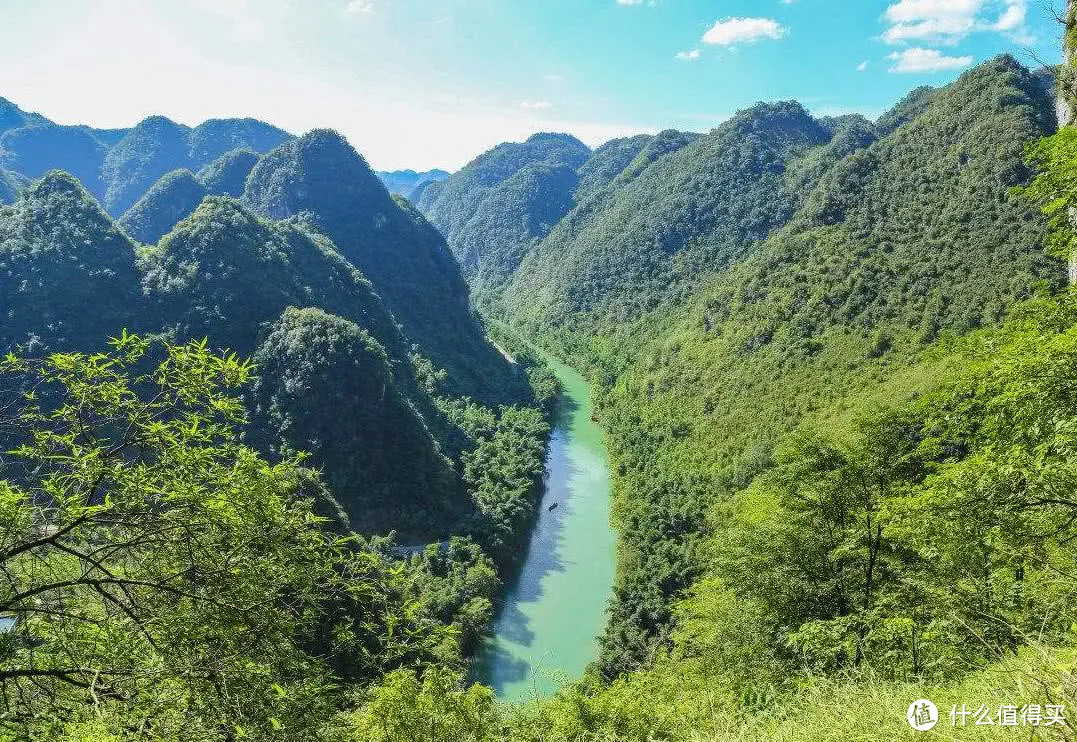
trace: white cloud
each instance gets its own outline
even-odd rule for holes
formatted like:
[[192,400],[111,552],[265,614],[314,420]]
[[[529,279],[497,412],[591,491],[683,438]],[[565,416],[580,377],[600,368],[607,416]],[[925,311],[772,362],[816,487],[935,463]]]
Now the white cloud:
[[728,46],[739,43],[750,43],[765,39],[777,40],[782,38],[786,33],[786,29],[775,20],[767,18],[745,17],[731,17],[716,22],[714,26],[705,33],[702,39],[703,43]]
[[930,40],[948,43],[959,40],[973,31],[976,25],[976,18],[985,0],[901,0],[887,8],[883,18],[892,25],[883,34],[884,41],[891,43],[915,40]]
[[676,59],[689,61],[698,59],[700,56],[700,49],[693,49],[688,51],[681,51],[676,53]]
[[1023,28],[1026,22],[1028,9],[1027,4],[1027,0],[1008,0],[1006,8],[994,25],[995,30],[1003,32],[1013,32]]
[[345,0],[344,7],[345,14],[351,14],[370,13],[374,11],[375,7],[375,0]]
[[883,17],[889,25],[882,35],[883,40],[890,44],[923,41],[946,44],[956,44],[974,32],[1000,32],[1024,37],[1029,0],[899,0],[887,8]]
[[646,2],[647,6],[654,7],[656,3],[655,0],[616,0],[617,4],[620,5],[627,6],[642,5]]
[[856,69],[861,72],[866,71],[869,66],[869,61],[865,60],[859,64]]
[[526,100],[520,103],[520,107],[521,109],[533,111],[550,109],[553,105],[548,101],[542,100],[534,101]]
[[893,53],[887,57],[894,62],[889,71],[900,73],[930,73],[951,70],[962,69],[970,65],[975,59],[971,56],[947,56],[937,50],[914,47]]

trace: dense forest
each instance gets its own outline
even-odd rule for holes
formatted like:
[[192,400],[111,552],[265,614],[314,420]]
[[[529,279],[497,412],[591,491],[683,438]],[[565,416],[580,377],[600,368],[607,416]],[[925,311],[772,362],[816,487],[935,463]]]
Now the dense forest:
[[[536,507],[556,382],[525,353],[510,361],[494,347],[468,303],[468,290],[442,238],[407,202],[393,199],[362,158],[335,132],[317,131],[297,140],[254,120],[211,122],[189,130],[156,116],[102,143],[87,127],[74,127],[101,155],[95,168],[39,169],[76,162],[82,149],[49,145],[50,162],[26,168],[30,150],[16,148],[26,130],[52,124],[6,107],[4,203],[0,208],[0,292],[4,307],[0,392],[1,560],[6,579],[0,614],[15,621],[0,643],[1,727],[5,734],[94,739],[130,727],[193,739],[269,734],[314,735],[350,694],[394,667],[460,668],[490,619],[503,579],[517,559]],[[105,210],[131,203],[117,221]]]
[[[589,741],[896,739],[911,733],[904,716],[909,700],[1077,707],[1075,614],[1077,299],[1065,276],[1077,239],[1077,137],[1045,76],[1004,55],[969,70],[947,87],[915,89],[881,117],[814,117],[797,101],[758,103],[705,134],[673,131],[614,140],[593,150],[568,134],[544,133],[492,148],[455,173],[376,173],[340,133],[320,128],[297,138],[254,119],[213,120],[191,129],[156,115],[122,131],[59,125],[0,100],[0,739],[96,740]],[[533,526],[558,386],[534,345],[587,372],[611,460],[619,570],[597,662],[552,698],[509,707],[468,676],[468,660],[488,626]],[[1063,105],[1072,82],[1068,66],[1058,73]]]
[[[499,229],[476,251],[464,228],[445,230],[461,261],[474,260],[473,289],[482,307],[591,373],[614,464],[620,573],[595,674],[516,726],[545,725],[565,739],[737,739],[750,724],[766,726],[759,737],[822,738],[823,707],[846,734],[855,722],[853,706],[836,710],[840,698],[871,705],[874,722],[900,735],[908,684],[927,684],[948,697],[1026,671],[1072,700],[1065,674],[1071,643],[1068,524],[1066,444],[1049,438],[1065,428],[1067,392],[1042,386],[1064,381],[1070,299],[1064,288],[1073,169],[1069,129],[1055,136],[1055,101],[1044,76],[1003,55],[972,70],[944,89],[918,88],[875,122],[856,116],[814,120],[797,103],[760,104],[703,136],[672,133],[610,143],[578,168],[563,218],[530,234]],[[547,195],[530,204],[502,200],[498,214],[523,214],[551,203]],[[492,197],[489,189],[462,181],[471,192],[458,208]],[[516,260],[492,283],[480,277],[507,260]],[[451,208],[419,201],[435,222]]]

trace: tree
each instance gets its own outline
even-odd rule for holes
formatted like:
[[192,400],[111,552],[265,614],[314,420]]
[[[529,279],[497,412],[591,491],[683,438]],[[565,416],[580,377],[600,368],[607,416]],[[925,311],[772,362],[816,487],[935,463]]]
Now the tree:
[[239,442],[236,429],[244,410],[231,391],[248,380],[252,367],[236,358],[214,356],[203,343],[159,346],[125,332],[106,354],[65,353],[30,361],[9,355],[0,362],[0,387],[6,390],[0,410],[0,541],[0,614],[15,621],[0,641],[0,733],[55,735],[95,719],[111,730],[131,729],[163,737],[182,732],[184,739],[258,738],[280,732],[290,739],[308,739],[331,713],[336,679],[367,682],[393,667],[410,664],[437,640],[418,606],[405,600],[401,571],[327,532],[311,509],[311,498],[321,490],[316,478],[294,458],[271,465]]

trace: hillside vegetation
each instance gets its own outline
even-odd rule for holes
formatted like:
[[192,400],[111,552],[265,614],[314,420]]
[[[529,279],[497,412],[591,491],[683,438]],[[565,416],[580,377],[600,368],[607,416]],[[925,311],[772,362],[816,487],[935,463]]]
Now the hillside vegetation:
[[500,354],[484,339],[478,318],[472,312],[461,272],[439,233],[405,201],[394,199],[359,154],[338,133],[320,129],[285,144],[261,159],[248,178],[243,200],[255,211],[275,220],[300,215],[314,228],[330,238],[344,257],[370,279],[407,336],[419,344],[437,367],[448,371],[447,383],[455,392],[490,401],[515,383],[515,376]]
[[[308,465],[323,472],[328,494],[318,507],[341,527],[370,535],[396,533],[406,544],[468,536],[505,566],[513,560],[533,509],[547,427],[523,368],[508,363],[487,340],[468,306],[466,289],[440,237],[408,208],[392,200],[368,170],[356,170],[375,190],[353,190],[336,199],[328,190],[301,219],[267,222],[230,197],[213,195],[186,169],[164,176],[121,220],[122,231],[73,177],[54,171],[25,189],[11,206],[0,208],[0,275],[7,304],[1,347],[34,357],[53,352],[98,350],[127,328],[183,342],[207,338],[210,348],[258,361],[243,399],[248,411],[247,442],[275,461],[303,453]],[[350,209],[371,214],[370,232],[340,231],[361,261],[382,260],[374,272],[382,284],[373,284],[311,220],[323,214],[341,224]],[[384,297],[417,304],[424,293],[425,307],[412,307],[402,324]],[[537,419],[521,430],[514,416],[534,409]],[[355,150],[345,149],[353,166],[365,168]],[[477,450],[494,457],[468,463]],[[464,392],[482,398],[483,405],[463,397]],[[452,352],[444,365],[436,354]],[[127,235],[147,244],[138,248]],[[501,429],[518,431],[506,439]]]
[[[697,139],[624,171],[572,210],[527,254],[503,291],[484,296],[491,310],[592,372],[601,420],[608,432],[615,477],[615,523],[620,532],[618,581],[594,677],[536,711],[566,739],[765,738],[746,731],[763,713],[769,734],[805,739],[782,719],[797,719],[818,732],[823,721],[804,698],[888,698],[918,684],[978,683],[981,669],[1019,652],[1009,667],[1032,667],[1062,694],[1072,693],[1072,680],[1039,661],[1071,645],[1068,530],[1072,504],[1050,493],[1068,492],[1069,445],[1053,437],[1069,427],[1067,366],[1072,300],[1063,292],[1063,264],[1043,250],[1048,222],[1018,188],[1046,167],[1032,194],[1054,214],[1055,254],[1068,254],[1066,207],[1070,201],[1073,152],[1059,134],[1029,162],[1025,148],[1054,131],[1053,103],[1040,79],[1007,56],[972,69],[949,87],[915,91],[875,123],[859,117],[814,120],[795,104],[761,104]],[[715,708],[726,709],[733,722],[714,725]],[[1031,641],[1046,645],[1032,652],[1018,649]]]
[[[157,116],[122,134],[75,128],[105,150],[98,187],[107,205],[133,204],[118,226],[73,175],[50,171],[34,182],[9,175],[10,205],[0,206],[0,295],[6,299],[0,372],[0,613],[18,619],[0,638],[0,736],[97,740],[412,742],[631,742],[914,739],[904,712],[919,697],[939,705],[939,738],[973,738],[950,724],[949,708],[1036,704],[1044,718],[1025,738],[1070,739],[1050,715],[1077,705],[1077,498],[1077,290],[1065,286],[1065,263],[1077,245],[1077,133],[1058,126],[1044,78],[1005,55],[976,66],[947,87],[916,89],[875,122],[857,115],[814,118],[798,102],[758,103],[703,136],[675,131],[614,141],[593,151],[569,135],[545,134],[494,148],[451,176],[395,198],[356,150],[330,129],[288,139],[248,119],[187,129]],[[467,677],[467,664],[533,524],[556,381],[534,361],[532,341],[591,374],[597,419],[608,433],[619,574],[596,663],[552,698],[509,708]],[[51,124],[0,100],[0,143],[30,141]],[[495,322],[502,353],[469,303],[469,291]],[[1014,731],[997,724],[974,735],[999,740]]]
[[127,234],[144,244],[155,244],[180,221],[192,213],[210,192],[189,170],[178,170],[164,176],[153,185],[117,222]]

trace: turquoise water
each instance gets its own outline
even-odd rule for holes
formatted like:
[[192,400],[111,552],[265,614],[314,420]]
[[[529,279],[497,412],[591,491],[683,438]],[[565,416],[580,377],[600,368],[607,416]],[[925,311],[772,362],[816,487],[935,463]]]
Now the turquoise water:
[[490,636],[480,648],[473,667],[475,679],[493,687],[500,699],[513,702],[551,695],[565,682],[580,677],[586,666],[597,657],[597,639],[605,627],[605,611],[615,576],[615,538],[609,522],[610,477],[601,428],[593,421],[588,384],[582,376],[570,368],[547,357],[546,361],[563,386],[547,457],[546,488],[520,575],[508,585]]

